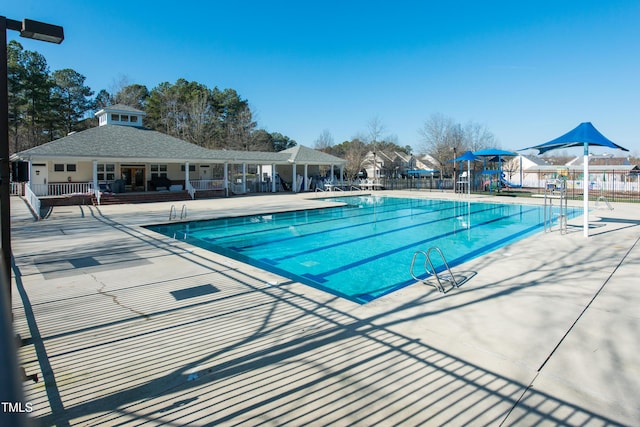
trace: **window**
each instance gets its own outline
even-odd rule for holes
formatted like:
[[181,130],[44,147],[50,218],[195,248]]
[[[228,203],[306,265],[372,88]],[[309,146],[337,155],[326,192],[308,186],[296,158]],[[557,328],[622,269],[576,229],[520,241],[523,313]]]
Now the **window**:
[[130,122],[133,123],[137,123],[138,119],[138,116],[131,116],[130,118]]
[[57,172],[64,172],[65,168],[65,165],[63,164],[54,164],[54,171]]
[[166,172],[167,170],[167,165],[165,164],[151,164],[150,167],[152,172]]
[[150,165],[151,175],[151,179],[154,179],[160,177],[167,177],[167,165],[165,164],[152,164]]
[[129,120],[129,116],[127,115],[121,115],[120,117],[120,121],[124,122],[128,122]]
[[114,121],[120,121],[120,116],[117,114],[111,114],[111,120]]
[[76,164],[67,164],[66,167],[67,172],[76,172],[77,168]]
[[[196,169],[195,165],[191,164],[189,166],[189,171],[191,172],[195,172]],[[181,171],[184,172],[185,170],[185,164],[181,165]]]
[[97,164],[97,177],[98,181],[111,181],[115,180],[115,164]]

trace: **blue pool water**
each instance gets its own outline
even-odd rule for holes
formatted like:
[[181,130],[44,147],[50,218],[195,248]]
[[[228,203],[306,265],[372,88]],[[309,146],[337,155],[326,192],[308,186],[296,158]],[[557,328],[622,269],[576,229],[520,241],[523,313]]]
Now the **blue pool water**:
[[[479,203],[462,201],[432,200],[371,196],[331,198],[331,200],[346,203],[341,207],[329,208],[152,226],[147,227],[166,236],[184,238],[191,244],[261,268],[359,303],[365,303],[415,282],[410,275],[410,265],[414,252],[436,246],[442,249],[450,268],[541,231],[543,227],[543,206]],[[434,257],[434,264],[438,270],[443,266],[436,262],[438,257]],[[578,214],[570,209],[569,218]]]

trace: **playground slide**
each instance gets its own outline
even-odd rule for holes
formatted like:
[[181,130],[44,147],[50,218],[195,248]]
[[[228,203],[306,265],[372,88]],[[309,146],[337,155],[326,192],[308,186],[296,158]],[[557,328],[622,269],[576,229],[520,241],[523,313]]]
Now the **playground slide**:
[[516,184],[514,184],[508,181],[503,177],[501,176],[500,180],[502,184],[506,187],[511,188],[520,188],[523,186]]

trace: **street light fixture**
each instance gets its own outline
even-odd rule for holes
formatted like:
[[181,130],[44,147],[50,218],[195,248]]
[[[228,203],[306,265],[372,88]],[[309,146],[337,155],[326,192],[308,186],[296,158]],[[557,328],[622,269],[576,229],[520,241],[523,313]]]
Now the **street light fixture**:
[[11,293],[11,248],[10,225],[10,177],[9,154],[9,139],[8,134],[9,130],[8,115],[8,65],[7,42],[7,29],[19,32],[22,37],[59,44],[64,40],[64,32],[62,27],[28,19],[17,21],[0,16],[0,49],[1,53],[0,60],[0,211],[0,225],[2,256],[4,263],[3,278],[8,289],[9,302]]

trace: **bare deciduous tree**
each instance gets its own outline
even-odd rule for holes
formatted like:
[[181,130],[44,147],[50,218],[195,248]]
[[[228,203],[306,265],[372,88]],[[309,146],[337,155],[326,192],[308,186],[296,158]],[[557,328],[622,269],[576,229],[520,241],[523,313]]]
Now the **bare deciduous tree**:
[[433,114],[425,121],[423,126],[419,131],[423,143],[422,150],[427,154],[434,158],[440,165],[443,171],[447,172],[453,170],[453,163],[449,162],[454,158],[454,155],[461,155],[465,150],[476,151],[486,148],[492,147],[496,147],[497,143],[495,137],[485,126],[470,122],[463,127],[452,119],[441,114]]
[[463,129],[465,140],[465,150],[476,151],[488,148],[499,148],[498,144],[494,135],[489,131],[485,125],[481,125],[473,122],[468,122]]
[[452,119],[441,114],[433,114],[425,122],[423,126],[419,131],[422,138],[423,146],[423,151],[428,154],[440,164],[441,170],[446,171],[453,168],[453,164],[447,162],[453,159],[454,149],[462,148],[463,140],[462,131],[459,125],[455,123]]
[[353,179],[357,178],[358,174],[362,169],[366,158],[367,150],[368,152],[367,145],[363,143],[360,139],[356,138],[350,141],[344,155],[344,158],[347,162],[344,168],[344,172],[349,179]]
[[382,134],[384,133],[386,129],[381,120],[378,116],[374,116],[374,117],[370,119],[367,123],[367,135],[368,143],[374,145],[374,149],[377,142],[381,142],[382,138]]
[[333,146],[334,140],[329,130],[325,128],[315,141],[314,148],[318,150],[324,151]]

